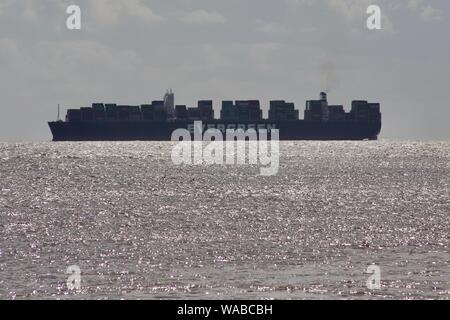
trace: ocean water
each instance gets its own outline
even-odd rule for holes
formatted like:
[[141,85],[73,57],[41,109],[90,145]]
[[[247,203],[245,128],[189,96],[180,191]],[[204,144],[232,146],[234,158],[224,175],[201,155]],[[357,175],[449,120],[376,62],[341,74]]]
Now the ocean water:
[[[44,143],[0,144],[0,299],[237,299],[450,299],[450,294],[450,142],[379,141],[375,142],[281,142],[280,170],[276,176],[259,176],[259,166],[175,166],[171,160],[172,143]],[[66,270],[71,265],[79,266],[81,274],[80,290],[68,290]],[[381,289],[367,289],[367,267],[373,264],[380,268]]]

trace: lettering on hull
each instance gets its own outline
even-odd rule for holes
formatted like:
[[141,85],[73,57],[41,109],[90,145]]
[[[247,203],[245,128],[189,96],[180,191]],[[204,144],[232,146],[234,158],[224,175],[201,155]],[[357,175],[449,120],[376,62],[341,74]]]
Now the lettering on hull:
[[[202,126],[204,132],[208,130],[209,129],[216,129],[220,131],[225,134],[227,129],[228,130],[236,130],[241,129],[245,131],[251,129],[258,131],[261,130],[267,130],[267,132],[269,132],[274,129],[278,129],[277,128],[276,124],[205,124],[205,122]],[[188,124],[187,130],[191,133],[193,134],[195,129],[195,125],[192,123],[193,124]]]

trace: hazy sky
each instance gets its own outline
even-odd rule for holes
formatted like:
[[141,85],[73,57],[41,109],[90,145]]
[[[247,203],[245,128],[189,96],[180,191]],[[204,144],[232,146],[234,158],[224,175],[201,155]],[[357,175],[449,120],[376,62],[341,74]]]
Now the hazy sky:
[[[302,115],[306,99],[316,98],[321,90],[329,88],[329,102],[345,105],[348,110],[351,99],[365,99],[382,104],[383,122],[382,138],[450,139],[450,0],[440,0],[183,0],[155,1],[137,0],[0,0],[0,141],[32,141],[51,140],[46,121],[55,119],[58,102],[63,108],[88,106],[93,102],[140,104],[161,98],[167,88],[174,88],[177,103],[194,106],[197,99],[214,99],[217,116],[221,100],[260,98],[266,110],[269,99],[285,99],[295,102]],[[366,27],[366,9],[371,4],[380,5],[383,14],[382,31],[369,31]],[[71,4],[80,5],[82,12],[82,30],[69,32],[66,27],[66,8]]]

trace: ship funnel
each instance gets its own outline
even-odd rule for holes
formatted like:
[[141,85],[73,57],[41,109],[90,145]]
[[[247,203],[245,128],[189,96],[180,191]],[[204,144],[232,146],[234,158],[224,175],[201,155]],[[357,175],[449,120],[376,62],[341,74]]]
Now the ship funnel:
[[321,92],[320,95],[320,100],[322,108],[322,120],[324,121],[328,121],[329,119],[330,113],[328,104],[327,99],[327,95],[325,92]]

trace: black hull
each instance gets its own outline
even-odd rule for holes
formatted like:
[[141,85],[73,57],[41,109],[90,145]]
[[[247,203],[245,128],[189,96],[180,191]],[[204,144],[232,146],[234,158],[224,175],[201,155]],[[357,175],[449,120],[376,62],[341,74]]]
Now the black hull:
[[[49,126],[53,135],[53,141],[170,141],[173,131],[180,128],[188,129],[188,126],[193,124],[193,121],[176,121],[172,122],[160,121],[119,121],[103,122],[99,121],[83,122],[49,122]],[[296,121],[260,121],[252,124],[253,126],[268,126],[274,128],[279,129],[279,140],[376,140],[381,130],[381,122],[358,122],[354,121],[326,122],[317,122],[298,120]],[[237,126],[243,123],[228,122],[221,120],[216,120],[203,123],[205,126],[227,127],[231,124]]]

